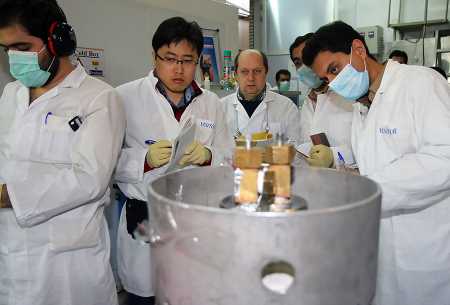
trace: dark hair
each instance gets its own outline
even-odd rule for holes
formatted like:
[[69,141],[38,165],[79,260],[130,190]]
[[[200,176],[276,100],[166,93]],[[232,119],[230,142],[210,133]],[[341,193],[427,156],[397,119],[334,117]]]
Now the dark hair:
[[239,51],[235,58],[234,62],[235,70],[236,71],[237,71],[239,62],[239,58],[241,54],[242,53],[248,50],[251,50],[255,51],[258,53],[259,53],[263,60],[263,64],[265,68],[267,74],[268,70],[268,61],[267,57],[265,53],[259,50],[253,49],[247,49],[247,50],[243,50]]
[[436,71],[440,74],[447,80],[447,75],[445,71],[442,68],[435,66],[431,67],[430,68]]
[[291,45],[289,49],[290,57],[292,61],[294,60],[293,57],[293,50],[299,46],[303,43],[310,39],[314,34],[315,33],[308,33],[302,36],[298,36],[295,40]]
[[67,22],[66,16],[55,0],[0,0],[0,28],[3,28],[17,24],[22,25],[30,35],[40,38],[46,43],[50,27],[53,22]]
[[168,46],[172,43],[178,44],[180,42],[184,40],[191,44],[196,51],[198,56],[202,53],[204,42],[202,32],[199,26],[196,22],[187,22],[184,18],[180,17],[174,17],[166,20],[161,23],[158,27],[153,37],[152,42],[152,46],[155,53],[163,46],[167,45]]
[[291,74],[288,70],[284,69],[281,69],[278,71],[277,72],[275,76],[276,82],[278,82],[280,78],[281,75],[288,75],[290,80],[291,76]]
[[404,60],[406,65],[408,62],[408,56],[406,52],[399,50],[394,50],[390,53],[389,58],[390,59],[395,56],[396,57],[402,57]]
[[312,38],[307,41],[302,54],[302,60],[307,66],[311,66],[319,52],[328,51],[334,53],[341,52],[346,54],[350,54],[353,40],[357,39],[363,42],[363,44],[369,57],[375,60],[374,56],[370,54],[366,43],[363,37],[349,25],[341,21],[336,21],[320,27],[315,33]]

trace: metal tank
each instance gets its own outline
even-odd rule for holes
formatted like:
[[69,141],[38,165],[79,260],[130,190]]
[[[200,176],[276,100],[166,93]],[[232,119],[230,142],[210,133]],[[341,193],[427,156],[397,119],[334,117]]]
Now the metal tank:
[[154,288],[158,305],[369,305],[375,293],[381,192],[377,184],[367,178],[338,171],[306,168],[296,168],[292,193],[305,199],[308,204],[308,210],[291,213],[251,213],[240,210],[228,210],[219,208],[222,199],[233,193],[233,170],[225,167],[206,167],[178,171],[159,178],[152,182],[149,188],[150,202],[150,223]]

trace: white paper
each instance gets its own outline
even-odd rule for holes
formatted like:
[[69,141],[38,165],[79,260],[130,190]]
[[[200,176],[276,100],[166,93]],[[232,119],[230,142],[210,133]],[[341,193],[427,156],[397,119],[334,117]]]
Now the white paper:
[[305,157],[310,157],[309,153],[313,145],[311,142],[307,142],[296,146],[296,150],[302,155]]
[[183,166],[180,166],[179,163],[185,152],[187,148],[195,139],[196,124],[190,118],[186,123],[177,138],[173,141],[172,146],[172,151],[171,158],[166,169],[166,173],[183,168]]

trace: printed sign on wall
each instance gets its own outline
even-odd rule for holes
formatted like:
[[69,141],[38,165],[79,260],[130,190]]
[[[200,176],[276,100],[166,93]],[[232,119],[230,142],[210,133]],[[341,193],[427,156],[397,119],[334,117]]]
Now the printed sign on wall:
[[87,73],[92,76],[97,76],[104,77],[104,49],[77,47],[76,54]]

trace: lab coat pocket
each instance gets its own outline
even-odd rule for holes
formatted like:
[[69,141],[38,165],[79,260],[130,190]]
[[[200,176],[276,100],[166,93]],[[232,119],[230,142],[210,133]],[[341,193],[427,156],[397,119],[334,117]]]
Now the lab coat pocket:
[[212,143],[214,135],[216,128],[216,124],[214,121],[203,119],[197,119],[196,122],[197,123],[196,128],[196,137],[195,135],[196,140],[205,145],[208,145]]
[[448,222],[449,212],[448,208],[444,207],[435,206],[417,213],[398,216],[393,217],[394,244],[396,260],[400,268],[407,270],[423,271],[442,270],[448,270],[450,267],[450,225]]
[[39,161],[54,163],[71,163],[71,152],[72,144],[75,134],[75,133],[69,126],[70,117],[65,117],[53,115],[48,115],[45,120],[41,128],[40,136],[40,140],[37,145],[37,149]]
[[63,252],[94,247],[100,242],[100,230],[103,220],[101,212],[97,211],[97,213],[94,217],[94,219],[90,219],[87,217],[76,216],[72,217],[65,217],[61,216],[53,218],[50,222],[50,247],[53,252]]

